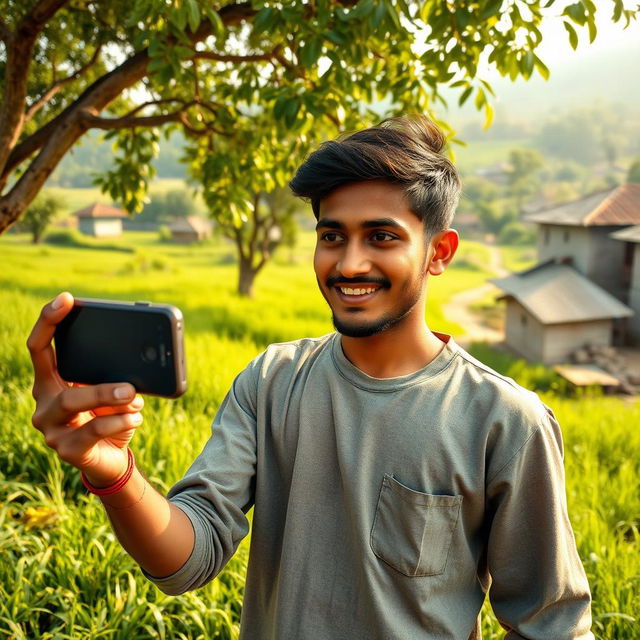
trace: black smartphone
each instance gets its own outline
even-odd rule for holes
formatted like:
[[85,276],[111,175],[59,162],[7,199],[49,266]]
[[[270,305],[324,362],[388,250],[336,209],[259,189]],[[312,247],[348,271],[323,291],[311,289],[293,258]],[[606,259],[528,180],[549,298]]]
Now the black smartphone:
[[129,302],[76,298],[73,309],[57,326],[54,337],[57,365],[61,377],[66,381],[88,384],[98,384],[108,382],[130,382],[140,393],[167,397],[178,397],[186,391],[186,372],[183,339],[183,319],[181,311],[176,306],[143,302]]

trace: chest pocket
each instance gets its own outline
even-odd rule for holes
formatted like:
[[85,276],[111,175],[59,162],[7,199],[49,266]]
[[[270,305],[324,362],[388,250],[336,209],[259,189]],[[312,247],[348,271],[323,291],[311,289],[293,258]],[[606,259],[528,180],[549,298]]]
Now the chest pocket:
[[454,531],[458,520],[463,496],[435,495],[414,491],[399,482],[392,476],[385,473],[380,493],[370,539],[370,545],[376,556],[404,575],[412,577],[440,575],[445,569]]

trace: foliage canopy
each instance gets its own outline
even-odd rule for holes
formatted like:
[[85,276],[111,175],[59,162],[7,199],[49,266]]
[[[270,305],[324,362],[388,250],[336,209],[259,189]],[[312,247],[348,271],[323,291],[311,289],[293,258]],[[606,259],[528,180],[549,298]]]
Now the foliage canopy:
[[[114,141],[114,165],[99,181],[107,192],[130,211],[140,210],[153,170],[149,163],[157,152],[160,129],[181,128],[189,139],[191,162],[204,162],[208,151],[224,147],[224,140],[239,135],[250,136],[254,164],[244,171],[244,183],[226,193],[240,211],[246,200],[247,185],[269,170],[275,186],[282,184],[289,167],[282,159],[296,160],[309,144],[326,135],[376,119],[385,111],[425,111],[444,101],[439,91],[447,85],[457,90],[461,104],[471,98],[491,121],[491,86],[477,74],[483,60],[511,78],[528,78],[536,71],[547,78],[549,70],[535,52],[542,39],[540,25],[544,15],[554,12],[564,21],[572,46],[577,46],[579,29],[584,26],[591,41],[596,35],[596,4],[591,0],[580,0],[566,7],[557,0],[474,0],[463,5],[440,0],[409,2],[405,0],[293,0],[283,3],[261,0],[222,3],[209,0],[0,0],[0,73],[2,88],[0,107],[0,234],[17,220],[69,149],[90,129],[103,130]],[[625,8],[623,0],[609,0],[613,21],[632,22],[637,12]],[[195,168],[206,183],[218,176]],[[230,162],[248,149],[232,148]]]

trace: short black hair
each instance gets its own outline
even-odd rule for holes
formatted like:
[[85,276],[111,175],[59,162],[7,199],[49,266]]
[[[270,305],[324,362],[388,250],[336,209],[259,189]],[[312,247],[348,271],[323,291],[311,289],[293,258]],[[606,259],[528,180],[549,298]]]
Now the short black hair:
[[307,158],[297,171],[289,185],[295,195],[310,200],[315,217],[319,217],[320,202],[337,188],[346,184],[370,180],[383,180],[402,186],[410,209],[423,223],[428,237],[450,227],[459,198],[461,186],[456,168],[442,153],[446,139],[440,128],[430,119],[423,115],[418,116],[390,118],[373,127],[362,130],[337,140],[325,142]]

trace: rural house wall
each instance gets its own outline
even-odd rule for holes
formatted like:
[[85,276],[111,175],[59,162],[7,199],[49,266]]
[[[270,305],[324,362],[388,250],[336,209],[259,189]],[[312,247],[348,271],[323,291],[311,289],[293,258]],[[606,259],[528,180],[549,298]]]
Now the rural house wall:
[[80,231],[86,235],[91,235],[97,237],[116,237],[122,235],[122,223],[120,219],[112,220],[99,220],[88,218],[80,218],[79,227]]
[[612,226],[592,227],[587,228],[589,235],[588,263],[587,270],[584,274],[595,283],[620,300],[627,303],[629,282],[625,282],[624,261],[626,243],[611,238],[609,234],[621,228]]
[[538,231],[538,262],[542,263],[552,259],[571,257],[574,265],[577,270],[586,275],[590,262],[589,257],[590,245],[588,228],[564,225],[540,224]]
[[629,292],[629,305],[634,311],[634,315],[629,320],[629,329],[632,339],[636,344],[640,344],[640,244],[635,242],[633,258],[633,264],[631,276],[631,282]]
[[505,340],[506,344],[517,353],[532,361],[540,361],[542,357],[542,352],[544,333],[544,327],[532,314],[513,298],[506,298]]
[[612,226],[592,227],[584,227],[564,225],[539,224],[537,245],[539,263],[554,259],[571,258],[576,269],[582,274],[623,302],[627,300],[627,284],[624,280],[624,262],[625,244],[610,237],[611,233],[621,227]]
[[545,328],[544,343],[540,360],[546,364],[555,364],[568,362],[575,351],[587,345],[610,346],[612,341],[613,323],[611,319],[586,322],[580,322],[549,325]]

